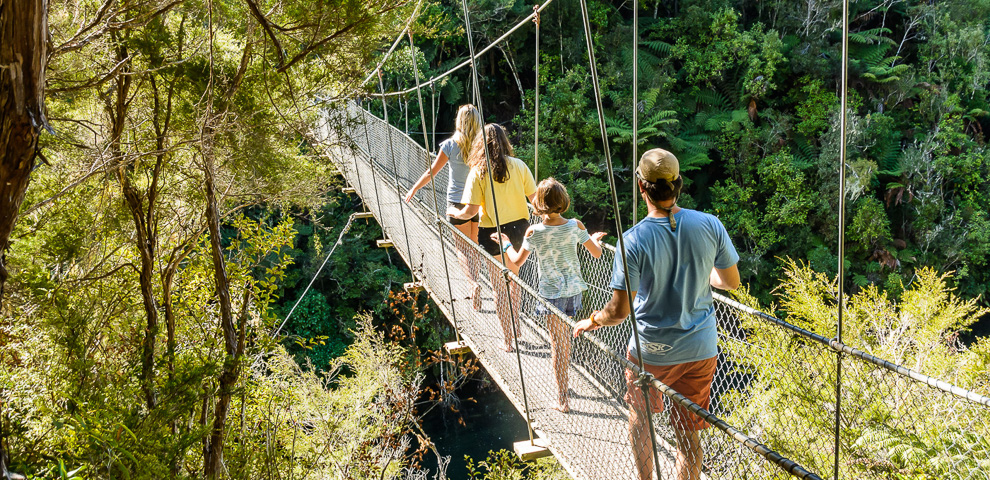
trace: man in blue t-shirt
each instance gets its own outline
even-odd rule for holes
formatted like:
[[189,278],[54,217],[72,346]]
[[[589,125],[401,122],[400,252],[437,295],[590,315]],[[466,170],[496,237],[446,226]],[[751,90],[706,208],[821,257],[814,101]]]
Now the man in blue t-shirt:
[[[708,410],[711,385],[716,367],[717,345],[717,329],[711,287],[729,290],[739,287],[738,256],[723,225],[712,215],[675,206],[683,183],[676,157],[663,149],[653,149],[643,154],[636,172],[640,192],[648,208],[648,216],[623,234],[628,265],[628,286],[620,256],[617,251],[611,283],[613,295],[607,306],[576,324],[574,336],[600,327],[620,324],[630,313],[629,297],[633,297],[637,330],[642,352],[638,352],[633,338],[629,341],[628,358],[638,364],[641,353],[645,369],[660,381]],[[640,480],[650,480],[654,469],[649,432],[650,411],[658,412],[663,410],[663,397],[653,388],[648,389],[652,409],[647,408],[646,399],[638,387],[636,373],[627,369],[627,401],[630,405],[630,436]],[[700,479],[703,455],[699,431],[709,426],[704,420],[675,403],[670,416],[678,447],[677,471],[679,480]]]

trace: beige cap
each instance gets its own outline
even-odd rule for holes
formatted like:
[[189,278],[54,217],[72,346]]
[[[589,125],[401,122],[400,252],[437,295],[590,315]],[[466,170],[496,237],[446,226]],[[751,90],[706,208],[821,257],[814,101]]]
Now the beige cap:
[[640,178],[654,184],[661,179],[665,179],[672,182],[679,177],[679,163],[677,159],[671,152],[658,148],[645,152],[641,157],[637,171]]

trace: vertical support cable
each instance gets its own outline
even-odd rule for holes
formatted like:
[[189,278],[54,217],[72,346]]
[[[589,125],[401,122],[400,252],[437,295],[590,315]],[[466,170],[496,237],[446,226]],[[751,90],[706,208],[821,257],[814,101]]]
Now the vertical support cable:
[[[483,122],[481,133],[483,140],[489,183],[489,190],[493,199],[494,214],[498,237],[501,243],[502,233],[497,202],[494,192],[494,182],[492,173],[490,153],[487,144],[487,137],[480,91],[470,18],[466,0],[461,0],[471,61],[472,83],[475,103]],[[508,268],[504,266],[507,262],[507,255],[503,251],[500,255],[503,265],[503,272],[506,283],[510,321],[512,326],[515,343],[514,347],[516,354],[528,432],[531,445],[535,444],[533,434],[532,422],[529,409],[518,341],[519,333],[516,325],[514,307],[513,309],[511,286],[509,285]],[[493,278],[492,282],[493,290],[497,280]]]
[[[372,152],[371,139],[368,131],[367,124],[369,120],[367,116],[373,116],[369,109],[367,110],[363,110],[362,113],[364,117],[362,123],[364,126],[367,149],[369,160],[369,166],[371,170],[373,187],[375,194],[375,200],[378,215],[382,215],[382,210],[379,195],[379,190],[377,184],[377,176],[375,173],[375,163],[374,153]],[[384,223],[379,222],[381,229],[387,236],[387,232]]]
[[533,20],[535,24],[535,88],[534,111],[534,177],[539,181],[539,118],[540,112],[539,107],[540,103],[539,99],[540,87],[540,47],[540,20],[539,5],[534,5],[533,9],[535,15]]
[[411,32],[407,30],[409,40],[411,49],[411,56],[412,66],[416,83],[416,90],[421,118],[421,122],[424,138],[424,145],[426,148],[426,155],[425,159],[427,171],[430,175],[430,181],[435,212],[435,221],[437,228],[439,247],[442,254],[442,260],[444,267],[448,290],[451,300],[451,313],[455,331],[456,341],[461,342],[456,311],[456,307],[453,302],[453,293],[449,270],[449,265],[447,260],[446,249],[443,240],[443,230],[441,213],[440,213],[435,180],[430,162],[430,150],[427,144],[428,140],[426,122],[417,63],[416,65],[415,49]]
[[[633,298],[629,289],[630,281],[627,259],[617,197],[617,190],[615,182],[603,110],[591,29],[586,0],[580,0],[581,11],[589,61],[593,89],[606,162],[618,240],[619,250],[622,260],[623,272],[630,309],[633,336],[641,371],[646,374],[638,330]],[[644,382],[641,387],[645,402],[654,464],[658,478],[663,478],[660,472],[655,430],[652,419],[652,407],[648,393],[648,387]]]
[[[838,243],[837,320],[836,338],[838,342],[842,343],[844,279],[845,271],[844,267],[845,205],[845,169],[847,153],[847,126],[848,59],[849,15],[849,0],[843,0],[842,20],[843,24],[842,45],[840,121],[840,147],[838,220],[839,224]],[[834,480],[839,480],[841,416],[841,379],[842,353],[836,352],[835,415],[834,449],[835,455],[833,472]]]
[[427,148],[428,152],[433,152],[432,147],[435,147],[437,145],[435,140],[438,108],[437,107],[435,87],[434,83],[430,83],[431,93],[431,106],[432,128],[432,135],[430,144],[430,148]]
[[[355,173],[357,178],[358,185],[363,187],[361,180],[360,170],[358,164],[357,155],[352,155],[354,166]],[[361,206],[363,212],[367,212],[367,205],[366,205],[363,197],[361,197]],[[350,110],[348,110],[347,118],[349,123],[351,121]],[[360,109],[361,104],[360,101],[360,97],[357,100],[357,105]],[[365,133],[367,136],[367,129],[365,124]],[[353,120],[356,121],[357,119]]]
[[[632,81],[633,107],[632,128],[633,132],[632,143],[632,172],[636,172],[638,165],[638,116],[639,112],[638,93],[638,52],[639,34],[638,23],[639,1],[633,3],[633,76]],[[632,215],[632,225],[637,224],[639,190],[638,185],[634,174],[633,178]]]
[[[399,182],[398,174],[398,170],[395,159],[394,147],[391,132],[391,126],[388,121],[387,103],[387,99],[384,95],[384,88],[382,75],[379,69],[379,82],[380,90],[382,94],[383,112],[386,133],[388,142],[389,152],[392,164],[392,168],[395,180],[396,189],[397,193],[402,191],[402,187]],[[404,210],[402,207],[400,198],[399,210],[402,223],[404,237],[410,262],[412,262],[412,252],[409,242],[409,236],[404,214]],[[415,282],[415,275],[412,271],[412,265],[410,265],[411,275]]]

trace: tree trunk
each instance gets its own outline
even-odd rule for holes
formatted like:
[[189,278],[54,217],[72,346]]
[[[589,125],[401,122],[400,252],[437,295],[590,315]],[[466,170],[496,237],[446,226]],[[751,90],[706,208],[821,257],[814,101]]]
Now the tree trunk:
[[128,67],[128,52],[124,40],[114,33],[110,35],[115,44],[116,62],[124,64],[114,82],[114,97],[106,101],[106,109],[110,118],[112,131],[111,148],[115,162],[121,163],[116,172],[122,193],[134,224],[136,237],[135,241],[140,260],[139,281],[146,321],[141,350],[141,372],[140,381],[146,404],[149,409],[153,409],[157,404],[155,384],[155,347],[159,328],[158,307],[153,288],[156,248],[154,205],[154,190],[157,184],[157,177],[153,179],[149,190],[146,206],[146,195],[137,188],[131,180],[135,167],[133,162],[123,162],[124,153],[120,143],[126,126],[131,82],[132,77]]
[[525,97],[523,87],[513,58],[508,50],[498,46],[497,48],[501,51],[506,59],[507,63],[510,68],[510,71],[515,81],[519,94],[521,110],[525,110]]
[[[233,390],[239,375],[240,365],[240,355],[243,351],[243,342],[239,341],[238,331],[233,321],[229,279],[225,267],[219,228],[219,210],[215,192],[214,164],[211,148],[207,145],[206,150],[205,188],[207,200],[206,213],[214,271],[216,290],[220,308],[220,324],[223,335],[226,354],[222,371],[219,380],[218,398],[214,412],[214,421],[208,443],[204,467],[204,473],[207,478],[216,478],[223,451],[224,432]],[[208,134],[208,142],[212,140]]]
[[48,36],[47,27],[48,0],[5,0],[0,3],[0,90],[0,305],[2,305],[3,287],[8,274],[6,268],[4,255],[10,245],[9,239],[36,160],[39,154],[38,139],[42,129],[49,129],[45,115],[44,94]]
[[[1,316],[5,282],[8,276],[5,254],[10,245],[10,237],[29,182],[31,172],[39,155],[38,140],[42,129],[50,129],[46,120],[44,102],[45,74],[48,55],[47,48],[49,37],[47,29],[48,0],[1,0],[0,5],[0,312]],[[7,477],[6,429],[0,420],[0,476]]]

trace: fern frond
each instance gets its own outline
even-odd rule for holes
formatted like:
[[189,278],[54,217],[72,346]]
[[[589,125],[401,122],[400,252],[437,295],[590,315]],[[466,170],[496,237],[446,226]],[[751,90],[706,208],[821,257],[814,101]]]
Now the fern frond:
[[731,106],[729,99],[722,93],[712,90],[703,90],[695,93],[694,96],[699,105],[710,108],[722,110],[728,110]]
[[643,92],[642,92],[640,96],[640,100],[642,103],[642,112],[648,112],[653,109],[659,97],[660,89],[658,88],[651,88]]
[[856,32],[850,32],[848,37],[850,42],[859,44],[872,45],[886,43],[891,45],[895,43],[894,40],[882,35],[891,33],[891,30],[887,28],[875,28]]
[[674,46],[666,42],[655,40],[644,40],[640,42],[640,45],[647,47],[650,50],[658,55],[665,57],[669,56],[673,54]]

